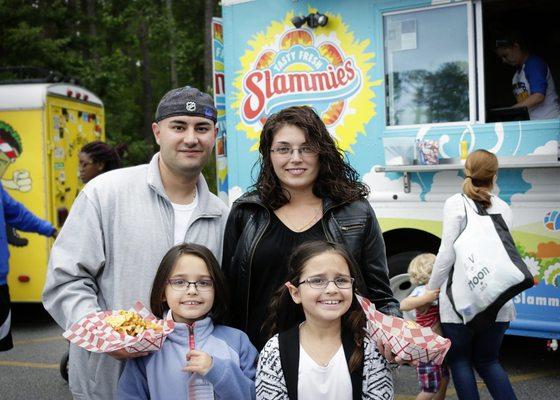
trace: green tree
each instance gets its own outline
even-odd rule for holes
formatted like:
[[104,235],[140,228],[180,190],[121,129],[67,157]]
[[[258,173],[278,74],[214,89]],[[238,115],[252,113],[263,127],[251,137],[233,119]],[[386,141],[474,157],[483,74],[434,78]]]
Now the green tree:
[[[210,46],[210,37],[204,33],[210,17],[219,13],[215,0],[197,0],[183,1],[161,0],[152,1],[146,0],[0,0],[0,67],[17,66],[32,66],[58,71],[67,76],[76,77],[82,85],[96,93],[105,104],[107,139],[113,143],[126,143],[128,147],[126,164],[133,165],[145,162],[151,158],[155,148],[150,126],[157,103],[164,93],[176,86],[190,85],[204,89],[211,80],[208,70],[210,53],[204,51]],[[210,185],[215,189],[215,166],[211,165],[204,170]]]

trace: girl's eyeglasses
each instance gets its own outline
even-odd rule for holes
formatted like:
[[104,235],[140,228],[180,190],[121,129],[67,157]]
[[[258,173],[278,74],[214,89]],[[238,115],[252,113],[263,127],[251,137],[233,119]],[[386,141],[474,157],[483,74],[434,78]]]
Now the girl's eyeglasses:
[[212,290],[213,286],[213,279],[203,279],[196,281],[188,281],[184,279],[169,279],[168,282],[174,290],[180,291],[184,291],[189,289],[191,284],[193,284],[196,290],[201,292],[208,291]]
[[348,289],[352,288],[354,282],[354,278],[344,276],[340,276],[332,280],[320,277],[311,277],[304,280],[298,283],[298,286],[306,282],[311,288],[316,289],[326,289],[330,282],[332,282],[340,289]]

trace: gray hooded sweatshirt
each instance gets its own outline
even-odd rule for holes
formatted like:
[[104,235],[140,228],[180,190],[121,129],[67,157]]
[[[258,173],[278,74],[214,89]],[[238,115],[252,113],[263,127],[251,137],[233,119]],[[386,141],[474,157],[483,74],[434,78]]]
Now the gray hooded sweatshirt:
[[[152,158],[150,164],[110,171],[97,177],[86,185],[73,204],[71,211],[52,248],[42,303],[59,325],[66,329],[92,311],[126,309],[131,308],[138,299],[149,308],[149,295],[156,271],[163,256],[173,244],[174,228],[174,214],[172,205],[164,190],[158,166],[159,153]],[[108,400],[113,398],[122,368],[122,363],[105,354],[90,353],[72,344],[70,348],[69,373],[70,389],[75,399],[97,399]],[[193,212],[184,241],[205,245],[221,261],[223,234],[229,210],[224,203],[209,191],[204,179],[201,174],[197,182],[198,206]]]

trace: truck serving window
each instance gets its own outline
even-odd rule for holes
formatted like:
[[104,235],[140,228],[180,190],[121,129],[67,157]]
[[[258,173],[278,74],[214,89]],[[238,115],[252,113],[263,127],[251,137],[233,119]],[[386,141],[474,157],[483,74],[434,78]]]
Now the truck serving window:
[[404,11],[384,14],[384,54],[386,89],[386,122],[388,126],[467,121],[476,118],[470,115],[469,94],[469,78],[474,81],[475,77],[469,77],[470,69],[469,62],[474,63],[473,57],[469,57],[469,38],[468,34],[469,18],[467,4],[463,4]]
[[[513,77],[516,71],[516,67],[508,64],[500,58],[496,50],[496,44],[502,44],[507,47],[506,39],[521,40],[526,53],[541,60],[541,65],[547,65],[557,93],[559,87],[560,79],[560,56],[558,50],[560,46],[560,31],[558,27],[558,17],[560,13],[560,3],[556,0],[493,0],[482,2],[482,7],[484,39],[484,61],[486,116],[486,121],[495,121],[495,109],[504,110],[502,121],[508,120],[508,116],[517,116],[506,108],[513,106],[519,99],[514,96]],[[548,119],[552,114],[548,113],[541,117],[531,109],[531,119]],[[538,79],[528,71],[530,84],[531,80],[538,83]],[[520,117],[519,113],[516,119],[529,119]],[[529,87],[529,95],[534,89]],[[533,63],[533,67],[540,64]]]

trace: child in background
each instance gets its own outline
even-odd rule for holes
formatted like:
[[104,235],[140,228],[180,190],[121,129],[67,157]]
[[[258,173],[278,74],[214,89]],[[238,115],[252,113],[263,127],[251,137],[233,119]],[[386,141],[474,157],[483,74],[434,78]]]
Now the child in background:
[[354,295],[356,279],[358,275],[357,269],[346,250],[341,245],[322,241],[306,242],[296,248],[288,264],[288,282],[280,288],[272,302],[268,325],[273,336],[267,343],[260,355],[256,379],[257,399],[283,400],[287,399],[316,400],[386,399],[393,398],[393,382],[387,361],[378,351],[375,344],[365,333],[366,317]]
[[[436,334],[441,335],[438,300],[439,290],[428,290],[425,286],[429,280],[436,257],[434,254],[426,253],[417,256],[409,263],[408,273],[412,284],[417,286],[407,298],[401,301],[401,311],[408,311],[415,310],[416,314],[416,322],[423,327],[430,327]],[[421,390],[415,400],[444,400],[449,379],[449,373],[446,364],[438,365],[432,362],[425,363],[420,361],[417,367],[417,371],[418,379]]]
[[213,398],[244,400],[255,398],[255,365],[258,353],[244,332],[220,324],[226,313],[227,297],[224,277],[217,261],[209,249],[203,246],[185,243],[172,247],[163,258],[155,276],[150,298],[151,311],[159,318],[164,318],[169,311],[175,323],[175,329],[166,339],[161,349],[146,356],[128,360],[118,385],[117,399],[189,399],[204,400]]

